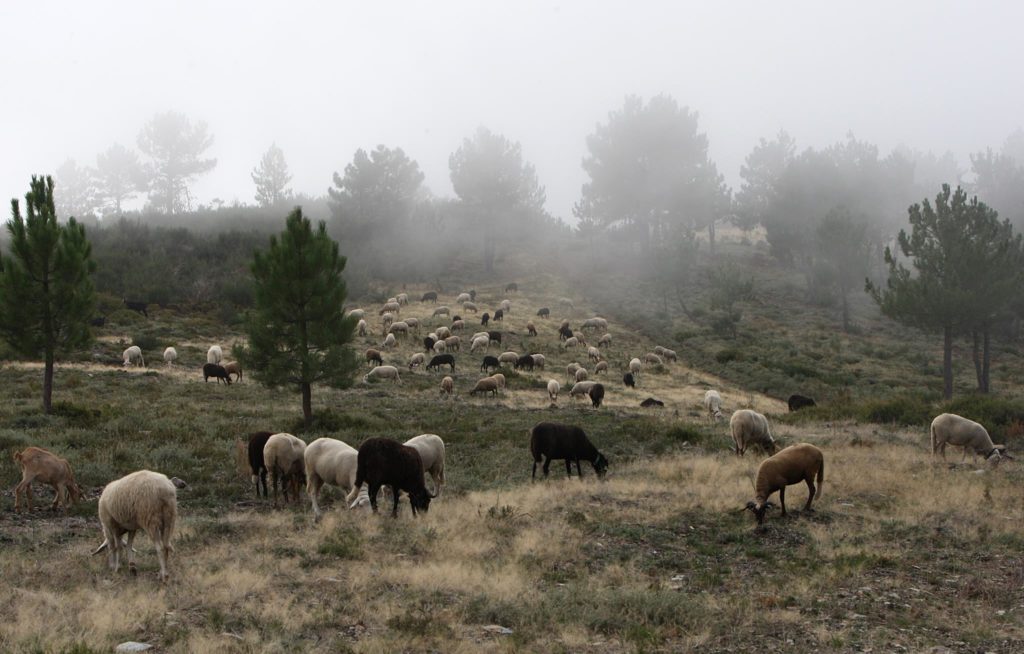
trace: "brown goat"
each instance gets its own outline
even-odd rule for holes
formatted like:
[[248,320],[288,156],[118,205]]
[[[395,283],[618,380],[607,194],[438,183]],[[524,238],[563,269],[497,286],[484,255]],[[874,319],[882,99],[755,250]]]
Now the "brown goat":
[[20,511],[20,495],[27,491],[28,508],[31,512],[33,498],[31,485],[33,481],[51,485],[55,490],[55,498],[50,508],[55,509],[63,504],[66,496],[69,504],[78,501],[82,495],[81,491],[75,480],[74,474],[68,461],[44,449],[36,447],[30,447],[12,456],[22,470],[22,479],[15,489],[15,512]]

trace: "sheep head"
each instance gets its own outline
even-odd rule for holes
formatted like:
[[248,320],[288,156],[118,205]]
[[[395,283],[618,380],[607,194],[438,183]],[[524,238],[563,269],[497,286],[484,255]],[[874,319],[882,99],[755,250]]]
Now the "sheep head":
[[767,511],[774,508],[774,504],[770,502],[766,502],[760,501],[756,503],[753,501],[748,501],[744,509],[751,511],[757,519],[758,525],[762,525],[764,520],[764,516]]
[[609,464],[608,460],[602,453],[598,453],[592,464],[596,474],[601,478],[606,475]]
[[414,516],[419,511],[426,513],[428,512],[430,501],[433,496],[424,487],[423,491],[417,490],[409,494],[410,503]]

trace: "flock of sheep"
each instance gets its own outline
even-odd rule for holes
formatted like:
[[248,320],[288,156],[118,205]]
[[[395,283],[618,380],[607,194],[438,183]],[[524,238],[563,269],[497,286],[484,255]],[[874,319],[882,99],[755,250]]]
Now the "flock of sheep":
[[[345,500],[350,509],[369,504],[376,513],[380,487],[391,487],[393,517],[397,517],[400,494],[407,494],[413,514],[428,511],[431,500],[439,497],[445,484],[445,444],[437,434],[421,434],[403,443],[383,438],[369,438],[357,448],[334,438],[320,438],[308,444],[288,433],[255,432],[237,444],[246,453],[257,496],[268,497],[267,476],[271,477],[275,507],[280,489],[285,501],[298,502],[303,484],[316,522],[323,516],[317,499],[324,484],[338,487],[346,493]],[[104,538],[94,554],[107,550],[109,567],[117,572],[123,555],[132,574],[136,573],[132,545],[136,532],[143,529],[156,546],[162,582],[168,578],[167,561],[177,518],[176,488],[184,484],[155,471],[140,470],[106,484],[97,507]],[[743,456],[749,447],[758,447],[770,455],[757,468],[754,500],[745,504],[761,525],[772,504],[768,499],[778,491],[781,514],[785,515],[785,487],[805,482],[809,491],[804,510],[810,510],[824,483],[824,454],[818,447],[803,442],[778,451],[766,416],[746,408],[731,414],[729,425],[736,455]],[[610,464],[578,426],[541,422],[527,433],[535,478],[538,463],[547,477],[552,460],[564,460],[568,476],[574,462],[581,477],[580,461],[589,462],[599,477],[604,475]],[[32,482],[47,484],[56,490],[52,509],[77,501],[83,496],[68,461],[41,448],[30,447],[13,455],[23,474],[15,490],[15,511],[21,511],[21,496],[27,493],[28,509],[32,509]],[[968,451],[994,465],[1008,456],[1004,445],[994,444],[982,424],[946,412],[933,420],[930,430],[932,455],[945,457],[946,445],[962,446],[964,460]],[[437,327],[424,338],[425,352],[413,353],[407,367],[457,371],[453,351],[461,351],[461,338],[453,332],[465,331],[465,321],[445,306],[436,308],[433,315],[451,317],[451,325]],[[380,312],[384,341],[381,349],[366,350],[367,362],[375,365],[363,380],[390,379],[400,384],[399,367],[383,363],[382,352],[396,346],[396,333],[407,337],[422,327],[416,318],[396,319],[409,297],[404,293],[388,300]],[[611,346],[612,339],[603,318],[589,318],[574,332],[565,320],[558,329],[562,349],[585,347],[595,375],[608,371],[608,363],[599,347]],[[516,370],[545,370],[546,359],[542,354],[507,351],[497,357],[485,356],[479,370],[486,373],[510,364]],[[589,372],[575,361],[567,367],[571,397],[589,396],[594,407],[600,407],[605,394],[604,385],[587,379]],[[662,365],[679,360],[675,351],[657,347],[642,358],[630,358],[622,381],[633,387],[644,365]],[[230,374],[242,375],[236,363],[221,364],[223,355],[218,345],[209,349],[203,375],[230,383]],[[505,375],[496,372],[477,381],[469,394],[494,393],[506,387]],[[703,403],[710,421],[723,419],[721,394],[713,389],[705,392]],[[485,331],[473,335],[469,352],[502,342],[503,332]],[[492,315],[484,312],[481,322],[502,321],[513,307],[504,299]],[[464,311],[479,312],[474,290],[456,296]],[[135,345],[124,352],[124,364],[143,363],[141,350]],[[794,394],[788,401],[791,411],[815,404],[812,399]],[[550,401],[556,403],[561,387],[557,379],[549,379],[546,388]],[[445,375],[440,384],[442,395],[454,395],[454,379]],[[365,311],[356,308],[348,313],[359,318],[359,333],[367,334]],[[167,347],[164,362],[174,364],[177,352]],[[437,302],[437,292],[424,293],[421,302]],[[539,334],[532,320],[527,325],[527,339]],[[550,316],[550,308],[542,307],[536,313],[542,319]],[[587,345],[588,339],[600,332],[596,347]],[[662,405],[660,401],[648,397],[643,406]],[[433,491],[428,490],[424,475],[431,476]],[[510,283],[506,292],[518,290]]]

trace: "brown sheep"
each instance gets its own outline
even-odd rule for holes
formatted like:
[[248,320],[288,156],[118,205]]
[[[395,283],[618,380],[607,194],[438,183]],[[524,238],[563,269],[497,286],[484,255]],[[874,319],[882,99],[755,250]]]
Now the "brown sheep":
[[[766,510],[774,506],[766,500],[778,490],[782,516],[786,516],[785,499],[785,486],[806,482],[809,494],[804,511],[811,511],[812,501],[822,493],[824,478],[824,459],[822,451],[812,444],[800,443],[786,448],[762,462],[758,469],[755,485],[755,501],[748,502],[745,509],[753,512],[760,526],[763,522]],[[817,490],[815,486],[815,476],[817,481]]]
[[80,501],[82,494],[68,461],[44,449],[36,447],[29,447],[12,455],[22,471],[22,480],[15,488],[15,511],[20,512],[20,498],[23,493],[27,493],[28,510],[32,511],[32,481],[50,485],[55,489],[55,497],[51,506],[52,510],[62,505],[66,509],[68,504]]

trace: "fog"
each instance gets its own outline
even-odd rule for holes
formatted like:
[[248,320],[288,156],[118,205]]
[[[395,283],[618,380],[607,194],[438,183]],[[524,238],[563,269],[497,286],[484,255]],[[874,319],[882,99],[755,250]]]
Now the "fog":
[[466,2],[310,3],[146,3],[108,2],[4,3],[0,20],[7,28],[0,45],[6,101],[0,104],[0,195],[22,197],[32,173],[50,173],[68,157],[93,166],[96,154],[117,142],[134,149],[140,128],[157,112],[175,110],[207,123],[216,140],[209,152],[219,163],[193,187],[193,201],[254,202],[250,172],[273,141],[285,152],[296,192],[323,196],[334,172],[343,170],[357,148],[400,147],[421,165],[428,187],[439,196],[451,195],[447,157],[481,124],[522,144],[523,158],[534,164],[547,193],[547,211],[568,221],[586,177],[580,166],[587,135],[632,93],[647,98],[663,92],[700,113],[700,127],[709,135],[711,156],[733,190],[739,189],[739,167],[758,139],[787,129],[800,149],[837,143],[850,132],[887,152],[901,144],[920,151],[953,152],[967,170],[969,154],[1000,143],[1024,122],[1024,87],[1020,83],[1022,4],[1000,2],[944,3],[787,2],[675,3],[661,2]]

